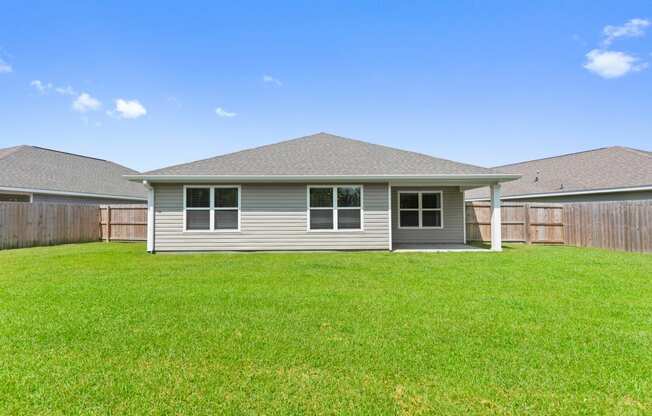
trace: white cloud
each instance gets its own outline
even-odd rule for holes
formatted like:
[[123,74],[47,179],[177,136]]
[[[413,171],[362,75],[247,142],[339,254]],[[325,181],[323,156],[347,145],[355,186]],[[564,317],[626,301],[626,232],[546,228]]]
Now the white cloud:
[[0,74],[5,73],[11,73],[13,70],[12,66],[7,63],[2,59],[0,57]]
[[69,85],[64,87],[60,86],[56,86],[51,83],[44,83],[39,80],[34,80],[30,82],[30,86],[36,89],[40,94],[46,94],[52,91],[56,92],[57,94],[69,96],[77,95],[78,93]]
[[641,37],[645,35],[645,30],[651,23],[648,19],[634,18],[627,22],[622,26],[613,26],[609,25],[603,28],[603,34],[606,37],[603,41],[603,46],[608,46],[616,39],[624,37]]
[[143,116],[147,114],[147,111],[143,105],[137,100],[133,100],[117,99],[115,102],[115,111],[107,113],[110,115],[117,113],[119,117],[127,119],[135,119]]
[[94,111],[99,109],[102,105],[100,101],[94,98],[87,93],[83,92],[73,102],[72,106],[74,110],[83,113],[90,111]]
[[58,94],[63,95],[68,95],[70,96],[75,95],[77,94],[75,90],[70,86],[65,86],[67,87],[55,87],[55,90]]
[[263,75],[263,82],[265,83],[272,84],[279,87],[283,85],[281,81],[278,79],[270,75]]
[[52,84],[51,83],[45,84],[39,80],[34,80],[30,82],[30,86],[34,88],[39,92],[43,94],[47,93],[48,90],[53,88]]
[[218,107],[215,109],[215,113],[220,117],[227,118],[232,118],[238,115],[234,112],[229,112],[220,107]]
[[637,72],[646,68],[648,64],[644,62],[639,63],[640,59],[623,52],[594,49],[586,54],[587,61],[584,65],[584,68],[604,78],[608,79],[621,77],[631,72]]

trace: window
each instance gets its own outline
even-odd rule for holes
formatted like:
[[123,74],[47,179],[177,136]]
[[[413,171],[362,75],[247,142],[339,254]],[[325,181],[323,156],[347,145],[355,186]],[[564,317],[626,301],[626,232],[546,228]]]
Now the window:
[[27,194],[8,194],[0,193],[0,201],[5,202],[31,202],[31,195]]
[[214,226],[215,230],[237,230],[239,227],[238,215],[239,217],[238,200],[238,188],[215,188],[214,193],[215,197]]
[[399,191],[399,228],[443,228],[442,205],[442,191],[433,192],[423,191]]
[[308,215],[309,220],[308,229],[314,231],[324,230],[327,231],[357,231],[362,230],[362,187],[358,185],[344,185],[340,186],[308,186],[308,200],[309,204]]
[[238,231],[240,220],[240,186],[185,186],[185,231]]
[[211,189],[207,187],[203,188],[186,188],[186,230],[210,230],[210,199]]

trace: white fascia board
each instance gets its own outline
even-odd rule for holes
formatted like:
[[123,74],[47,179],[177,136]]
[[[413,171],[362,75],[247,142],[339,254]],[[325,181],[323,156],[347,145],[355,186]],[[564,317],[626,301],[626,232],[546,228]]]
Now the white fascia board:
[[19,192],[26,193],[49,194],[53,195],[72,196],[100,198],[118,199],[127,200],[142,201],[146,201],[146,197],[141,198],[135,197],[130,197],[104,194],[84,193],[77,192],[59,191],[43,189],[22,188],[8,187],[0,187],[0,191]]
[[386,182],[390,181],[408,184],[412,182],[429,182],[436,181],[443,184],[467,184],[471,183],[481,186],[494,183],[511,181],[520,178],[520,175],[510,174],[443,174],[439,175],[124,175],[127,180],[139,182],[145,180],[151,183],[172,183],[176,182],[193,183],[229,182],[233,183],[250,182],[332,182]]
[[[643,186],[620,188],[611,188],[592,190],[580,191],[558,192],[547,193],[514,195],[502,197],[502,200],[529,198],[538,198],[562,196],[586,195],[597,194],[631,192],[642,191],[652,191],[652,185],[647,186]],[[484,198],[479,198],[467,199],[468,202],[481,201],[489,201],[489,196]]]

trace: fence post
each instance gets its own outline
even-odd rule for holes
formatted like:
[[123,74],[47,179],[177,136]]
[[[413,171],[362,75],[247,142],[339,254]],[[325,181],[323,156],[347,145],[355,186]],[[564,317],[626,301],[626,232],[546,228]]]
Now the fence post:
[[111,206],[109,205],[107,205],[107,229],[106,242],[110,242],[111,238]]
[[530,204],[528,203],[524,203],[524,227],[525,227],[524,231],[525,243],[527,244],[531,244],[530,225]]

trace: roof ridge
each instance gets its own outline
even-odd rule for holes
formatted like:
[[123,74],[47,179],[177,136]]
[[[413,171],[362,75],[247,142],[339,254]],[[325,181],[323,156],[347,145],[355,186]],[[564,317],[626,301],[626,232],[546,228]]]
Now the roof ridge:
[[109,162],[108,160],[100,158],[89,156],[63,151],[61,150],[42,147],[41,146],[27,145],[27,147],[30,147],[36,149],[54,152],[73,156],[86,158],[96,160],[107,162]]
[[96,157],[79,154],[60,150],[31,145],[25,145],[25,147],[30,147],[36,149],[53,152],[72,156],[89,159],[107,163],[123,168],[130,171],[138,173],[138,171],[110,160]]
[[283,140],[279,142],[270,143],[258,146],[210,157],[197,160],[169,166],[145,172],[145,174],[152,173],[165,169],[176,168],[194,164],[200,162],[215,160],[223,157],[236,155],[241,153],[253,151],[284,144],[315,138],[321,136],[329,136],[337,139],[379,147],[393,151],[397,151],[409,154],[432,159],[438,161],[442,161],[479,169],[493,170],[492,168],[488,168],[476,165],[458,162],[448,159],[441,158],[409,150],[392,147],[386,145],[374,143],[362,140],[350,138],[322,131],[320,132],[291,139]]
[[342,139],[365,144],[381,147],[388,149],[392,151],[399,151],[415,155],[428,157],[434,159],[441,161],[451,162],[456,164],[469,166],[469,167],[493,170],[493,168],[489,168],[477,165],[454,161],[450,159],[443,158],[434,156],[427,154],[395,147],[388,146],[383,144],[374,143],[362,140],[350,138],[329,133],[325,132],[321,132],[317,134],[324,134],[328,135]]
[[573,152],[562,154],[560,155],[550,156],[539,158],[522,161],[501,165],[494,166],[495,169],[517,165],[521,165],[521,164],[544,160],[554,159],[563,157],[576,155],[584,153],[588,153],[598,151],[609,149],[610,148],[621,147],[623,146],[607,146],[603,147]]
[[127,170],[131,172],[139,173],[139,172],[126,166],[120,164],[110,160],[89,156],[68,152],[55,149],[47,148],[39,146],[31,145],[18,145],[16,146],[0,149],[0,159],[2,159],[21,150],[28,149],[28,148],[35,149],[57,153],[78,157],[108,163],[122,168]]
[[27,147],[29,147],[29,145],[16,145],[18,146],[13,146],[5,148],[0,149],[0,159],[2,159],[8,156],[17,152],[18,151]]
[[620,148],[627,151],[641,155],[649,157],[652,157],[652,152],[647,151],[640,149],[633,148],[625,146],[614,146],[612,147]]
[[148,171],[142,173],[150,173],[155,172],[162,169],[174,168],[206,161],[228,156],[234,155],[245,152],[262,149],[263,148],[276,145],[305,139],[324,133],[321,132],[314,134],[291,139],[283,140],[279,142],[265,144],[249,148],[238,150],[231,152],[200,159],[189,162],[186,162],[173,165],[165,166],[161,168]]

